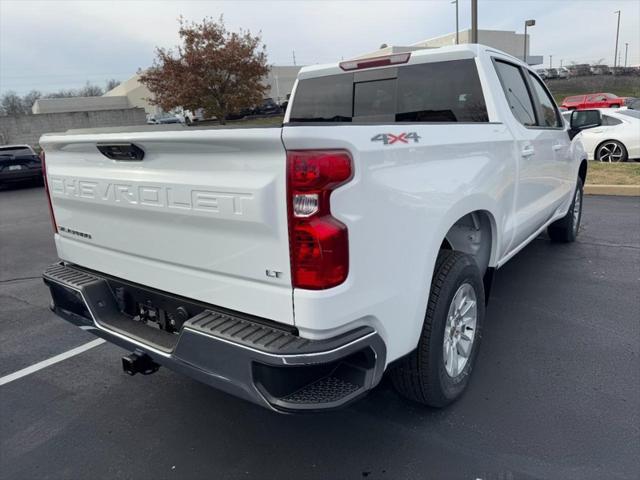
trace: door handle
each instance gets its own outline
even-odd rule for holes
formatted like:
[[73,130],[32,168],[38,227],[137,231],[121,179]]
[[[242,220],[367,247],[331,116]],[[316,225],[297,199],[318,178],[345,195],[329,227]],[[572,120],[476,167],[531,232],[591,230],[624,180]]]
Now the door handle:
[[553,145],[552,150],[554,151],[558,151],[562,149],[563,147],[563,145],[561,144],[555,144],[557,145]]
[[522,157],[526,158],[534,155],[535,151],[533,147],[534,146],[527,146],[523,148],[521,152]]

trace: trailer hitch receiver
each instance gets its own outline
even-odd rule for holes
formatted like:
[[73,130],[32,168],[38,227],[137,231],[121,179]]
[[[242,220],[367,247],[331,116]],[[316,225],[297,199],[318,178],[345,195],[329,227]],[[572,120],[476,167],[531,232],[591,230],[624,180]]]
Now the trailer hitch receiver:
[[124,372],[132,376],[139,372],[144,375],[148,375],[156,372],[160,366],[156,363],[147,355],[143,353],[134,352],[126,356],[122,357],[122,365]]

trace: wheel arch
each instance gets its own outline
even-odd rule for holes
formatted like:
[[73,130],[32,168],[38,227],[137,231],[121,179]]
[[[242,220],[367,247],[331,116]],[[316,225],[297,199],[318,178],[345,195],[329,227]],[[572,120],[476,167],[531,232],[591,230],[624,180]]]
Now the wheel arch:
[[585,185],[587,176],[588,164],[587,159],[583,159],[580,164],[578,172],[578,175],[582,181],[582,184]]
[[483,276],[489,268],[497,263],[498,230],[494,214],[489,209],[475,209],[462,213],[458,212],[448,218],[456,217],[443,229],[441,248],[467,253],[474,257]]

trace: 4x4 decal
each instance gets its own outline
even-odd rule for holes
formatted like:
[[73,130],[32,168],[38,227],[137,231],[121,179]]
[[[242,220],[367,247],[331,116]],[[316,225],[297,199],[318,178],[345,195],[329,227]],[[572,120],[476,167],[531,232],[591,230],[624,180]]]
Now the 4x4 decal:
[[397,135],[392,134],[388,133],[384,134],[378,134],[371,138],[372,142],[378,141],[382,141],[384,145],[391,145],[397,143],[402,143],[406,144],[409,143],[409,140],[413,140],[414,143],[418,143],[421,137],[415,132],[404,132]]

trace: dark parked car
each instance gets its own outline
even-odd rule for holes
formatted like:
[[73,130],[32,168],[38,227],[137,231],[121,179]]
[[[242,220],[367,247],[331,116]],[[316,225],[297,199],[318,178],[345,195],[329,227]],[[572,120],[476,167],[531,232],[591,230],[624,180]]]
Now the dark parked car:
[[32,180],[42,181],[42,167],[40,158],[30,146],[26,145],[5,145],[0,147],[0,185],[5,183],[12,182]]
[[277,115],[282,113],[281,107],[271,98],[266,98],[260,106],[255,109],[255,115]]

